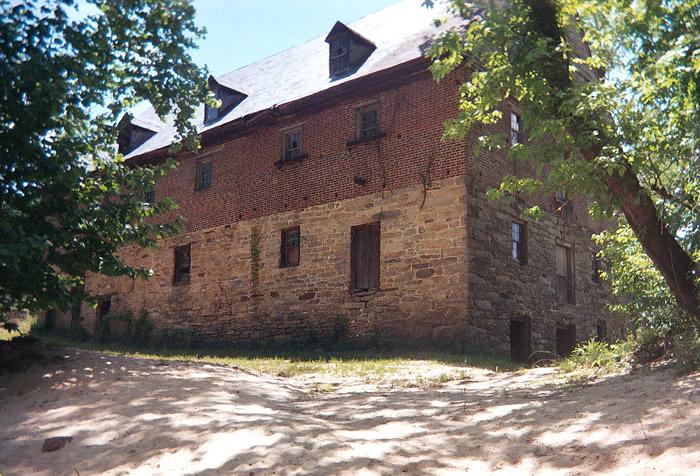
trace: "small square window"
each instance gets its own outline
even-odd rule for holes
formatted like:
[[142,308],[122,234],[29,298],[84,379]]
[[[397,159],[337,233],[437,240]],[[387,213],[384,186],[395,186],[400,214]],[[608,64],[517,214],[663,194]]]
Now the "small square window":
[[212,168],[213,170],[211,159],[206,161],[198,161],[196,171],[196,181],[195,190],[200,190],[207,189],[211,187],[212,179]]
[[557,190],[555,193],[555,199],[557,202],[565,204],[568,203],[568,195],[566,190],[562,188],[562,189]]
[[378,109],[376,104],[371,105],[358,108],[357,113],[357,138],[360,140],[374,138],[379,134]]
[[510,115],[510,131],[511,145],[522,143],[522,121],[521,117],[517,113],[511,112]]
[[281,247],[280,266],[285,267],[298,266],[300,259],[300,229],[298,226],[282,230],[281,236]]
[[190,244],[176,247],[174,251],[174,284],[184,284],[189,283],[190,279],[191,257],[191,247]]
[[513,260],[521,264],[525,264],[527,261],[526,236],[526,225],[523,223],[513,222],[511,228],[511,255]]
[[298,128],[292,130],[286,131],[284,135],[284,149],[283,160],[293,160],[301,157],[303,153],[302,144],[302,128]]

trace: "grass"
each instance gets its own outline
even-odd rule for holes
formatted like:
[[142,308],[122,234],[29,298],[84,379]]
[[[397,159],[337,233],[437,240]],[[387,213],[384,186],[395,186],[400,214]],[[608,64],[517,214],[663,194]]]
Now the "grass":
[[[388,379],[396,380],[399,386],[431,386],[466,377],[464,367],[475,367],[497,371],[515,370],[521,367],[507,358],[480,351],[460,352],[430,351],[395,351],[359,350],[333,351],[301,349],[247,349],[243,350],[229,349],[139,349],[121,344],[80,341],[61,336],[39,334],[45,344],[162,361],[191,361],[233,366],[250,371],[284,377],[318,374],[339,377],[357,377],[369,381]],[[455,368],[436,376],[414,375],[421,370],[417,366],[417,360],[429,364],[440,364]],[[410,378],[398,380],[407,374]]]
[[629,340],[611,344],[592,339],[575,348],[571,355],[560,362],[559,369],[563,372],[569,374],[568,380],[572,383],[584,383],[590,379],[595,377],[623,371],[628,368],[631,354],[634,347],[633,341]]

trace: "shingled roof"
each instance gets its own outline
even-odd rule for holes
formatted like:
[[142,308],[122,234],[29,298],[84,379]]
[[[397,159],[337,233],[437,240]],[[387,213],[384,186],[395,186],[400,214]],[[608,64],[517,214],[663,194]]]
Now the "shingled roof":
[[[329,78],[328,65],[328,47],[325,34],[302,44],[215,78],[217,82],[238,91],[244,91],[249,96],[220,118],[209,124],[204,124],[204,106],[200,106],[195,120],[200,133],[222,126],[255,113],[307,97],[341,84],[423,57],[426,45],[439,34],[440,30],[457,24],[458,19],[454,19],[438,30],[433,23],[434,18],[445,14],[445,9],[436,2],[436,7],[431,10],[422,7],[423,0],[404,0],[352,23],[347,26],[374,44],[376,48],[365,62],[353,73],[338,79]],[[130,158],[167,147],[175,140],[176,130],[171,121],[167,125],[160,122],[151,108],[133,120],[132,124],[147,124],[148,129],[157,130],[156,134],[126,156]]]

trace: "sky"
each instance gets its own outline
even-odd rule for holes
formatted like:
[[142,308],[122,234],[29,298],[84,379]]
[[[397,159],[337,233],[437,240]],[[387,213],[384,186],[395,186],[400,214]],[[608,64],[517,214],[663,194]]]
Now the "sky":
[[207,29],[207,35],[200,43],[199,49],[192,51],[192,56],[196,63],[207,66],[211,74],[220,75],[282,51],[328,32],[337,20],[348,23],[395,3],[400,0],[194,0],[194,5],[197,11],[196,24]]

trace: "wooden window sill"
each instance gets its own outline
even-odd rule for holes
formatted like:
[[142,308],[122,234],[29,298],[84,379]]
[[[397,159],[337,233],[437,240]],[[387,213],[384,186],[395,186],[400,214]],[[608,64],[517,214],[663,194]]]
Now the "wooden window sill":
[[383,132],[378,132],[375,136],[359,139],[354,139],[346,142],[346,147],[351,148],[360,145],[376,142],[385,137],[387,134]]
[[286,165],[289,165],[301,162],[308,158],[310,156],[306,153],[303,154],[293,159],[281,159],[274,163],[274,164],[277,168],[281,168]]

